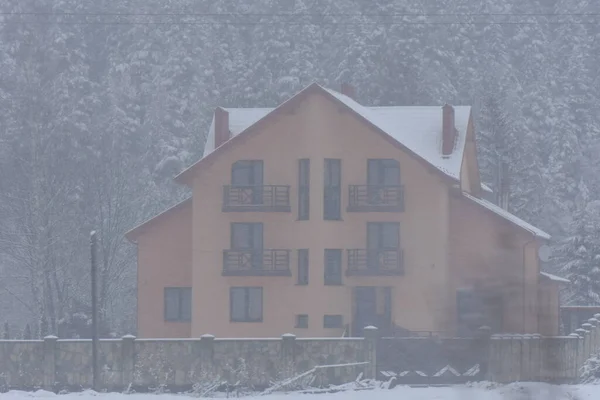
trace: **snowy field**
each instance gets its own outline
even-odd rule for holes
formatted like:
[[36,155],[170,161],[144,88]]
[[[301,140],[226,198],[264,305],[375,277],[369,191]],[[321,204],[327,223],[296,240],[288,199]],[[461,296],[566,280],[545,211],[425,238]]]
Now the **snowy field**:
[[[253,400],[259,397],[266,400],[564,400],[583,400],[600,399],[600,386],[587,385],[575,386],[555,386],[540,384],[513,384],[505,386],[493,387],[482,385],[474,387],[459,386],[455,387],[421,388],[397,387],[391,390],[352,391],[324,394],[276,394],[265,396],[249,396],[244,399]],[[164,394],[159,395],[147,394],[96,393],[91,391],[61,395],[43,391],[33,393],[29,392],[12,391],[0,395],[0,400],[25,400],[55,398],[59,400],[132,400],[154,399],[159,400],[184,400],[198,398],[188,395]]]

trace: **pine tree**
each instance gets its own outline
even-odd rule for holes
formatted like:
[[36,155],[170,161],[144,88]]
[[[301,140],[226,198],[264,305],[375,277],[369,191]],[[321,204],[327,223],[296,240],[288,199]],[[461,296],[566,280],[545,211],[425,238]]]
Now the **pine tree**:
[[[412,105],[471,104],[491,97],[498,112],[475,108],[474,119],[482,166],[485,182],[493,185],[496,145],[486,141],[496,120],[516,146],[508,154],[511,177],[511,211],[550,232],[558,242],[573,238],[581,207],[572,202],[582,185],[589,189],[591,199],[600,197],[600,112],[600,93],[595,89],[600,71],[599,26],[592,24],[554,24],[546,14],[595,12],[596,2],[589,0],[476,1],[460,0],[381,2],[342,0],[333,2],[257,0],[253,2],[134,0],[128,2],[63,0],[3,0],[0,9],[8,21],[0,25],[0,187],[0,277],[12,292],[0,291],[0,310],[10,321],[40,320],[44,314],[52,333],[65,314],[76,312],[89,296],[89,277],[81,266],[89,263],[86,239],[91,228],[101,232],[102,255],[101,300],[102,319],[112,326],[134,326],[135,276],[134,248],[123,240],[123,232],[180,199],[187,191],[171,183],[171,177],[200,156],[212,111],[217,104],[234,107],[273,106],[314,80],[336,89],[342,80],[355,84],[360,102],[373,105]],[[110,24],[85,23],[76,15],[64,23],[10,23],[33,19],[21,13],[56,13],[115,13],[121,16],[97,18]],[[455,15],[463,13],[531,15],[532,24],[481,24],[501,17],[464,18]],[[179,17],[125,17],[129,14],[222,13],[195,24],[178,24]],[[127,24],[138,20],[176,22],[163,24]],[[304,16],[282,17],[285,13],[300,13]]]
[[49,335],[49,331],[48,322],[45,316],[42,316],[39,327],[39,337],[42,339]]
[[577,213],[572,224],[573,230],[571,234],[563,243],[560,249],[559,258],[564,263],[562,267],[563,274],[572,282],[570,302],[577,305],[600,305],[600,201],[596,200],[588,203],[583,210]]
[[7,322],[4,323],[3,339],[6,340],[10,340],[10,330],[9,323]]
[[32,340],[32,334],[31,329],[29,324],[26,324],[23,334],[23,339],[26,340]]
[[478,114],[479,135],[477,136],[478,146],[478,159],[482,178],[493,190],[495,194],[499,194],[501,181],[504,167],[509,166],[509,175],[513,177],[520,175],[522,167],[518,163],[522,160],[517,139],[509,116],[502,104],[502,94],[489,88],[490,92],[486,93]]

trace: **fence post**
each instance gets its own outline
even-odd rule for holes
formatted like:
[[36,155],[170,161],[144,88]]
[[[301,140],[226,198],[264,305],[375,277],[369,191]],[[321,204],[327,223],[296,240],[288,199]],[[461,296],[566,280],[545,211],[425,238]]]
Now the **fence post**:
[[511,362],[512,365],[510,370],[512,378],[509,382],[514,382],[522,380],[522,335],[518,334],[513,334],[508,336],[510,336]]
[[282,335],[281,350],[281,354],[282,366],[284,371],[294,371],[295,363],[295,345],[296,335],[289,333],[285,333],[287,334]]
[[214,370],[213,355],[214,357],[214,342],[215,336],[210,334],[205,334],[200,337],[200,349],[199,353],[200,357],[200,367],[201,371],[209,371],[212,375],[215,371]]
[[578,367],[581,368],[587,359],[587,357],[585,353],[585,336],[586,332],[584,329],[580,328],[575,330],[575,332],[580,338],[579,342],[578,343],[578,350],[579,356]]
[[600,322],[597,318],[593,317],[588,320],[588,321],[592,326],[592,351],[595,355],[600,349],[599,343],[600,341],[599,334],[600,336]]
[[595,318],[591,318],[587,320],[591,327],[590,328],[591,333],[590,334],[591,338],[590,343],[591,343],[590,348],[592,354],[595,354],[597,351],[597,329],[599,321]]
[[480,364],[480,371],[483,376],[487,376],[489,366],[489,362],[491,349],[491,328],[487,326],[483,326],[477,329],[477,334],[478,348],[477,350],[480,356],[481,363]]
[[43,377],[44,389],[49,391],[53,391],[56,381],[56,364],[57,342],[58,338],[55,336],[45,336],[43,340],[43,349],[44,353],[43,360]]
[[600,314],[596,314],[593,316],[593,320],[594,319],[597,321],[595,326],[596,336],[596,341],[594,345],[597,352],[600,351]]
[[531,357],[531,335],[527,334],[523,334],[520,338],[521,350],[521,366],[520,381],[531,381],[531,363],[530,365]]
[[532,335],[531,347],[532,361],[531,359],[532,369],[532,381],[539,381],[541,377],[541,365],[542,361],[541,348],[541,343],[542,335],[538,334]]
[[366,326],[363,330],[365,345],[365,361],[369,362],[365,369],[364,379],[377,379],[377,350],[379,339],[379,335],[378,328],[371,326]]
[[502,351],[502,347],[504,343],[503,339],[501,335],[496,334],[492,336],[490,341],[489,350],[488,365],[486,371],[485,379],[491,381],[500,383],[504,379],[502,373],[505,369],[506,359],[502,356],[506,356],[505,352]]
[[592,354],[591,332],[593,327],[588,323],[583,323],[582,327],[585,331],[585,352],[586,350],[585,358],[586,360],[590,358]]
[[575,369],[571,373],[575,379],[578,375],[578,372],[580,368],[581,364],[580,365],[581,356],[580,351],[581,353],[581,347],[580,343],[581,339],[579,335],[576,333],[572,333],[567,336],[571,338],[576,342],[573,345],[575,353],[572,364],[573,363],[572,367]]
[[122,385],[124,389],[127,389],[129,385],[133,384],[134,379],[135,359],[135,341],[136,337],[132,335],[126,335],[122,337],[121,349],[122,363]]

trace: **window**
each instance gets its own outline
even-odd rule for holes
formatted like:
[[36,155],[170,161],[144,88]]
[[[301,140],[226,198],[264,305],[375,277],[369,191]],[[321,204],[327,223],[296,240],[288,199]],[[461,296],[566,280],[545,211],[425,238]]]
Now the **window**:
[[256,249],[263,250],[263,223],[231,223],[231,249]]
[[245,194],[247,194],[249,203],[253,205],[258,205],[263,203],[263,160],[243,160],[235,162],[232,166],[231,181],[232,187],[237,187],[244,191]]
[[399,248],[399,230],[400,228],[399,223],[393,222],[371,222],[367,224],[367,241],[369,249],[388,250],[395,250]]
[[180,322],[187,322],[191,321],[191,288],[187,287],[172,287],[164,289],[164,317],[165,321]]
[[299,159],[298,182],[298,220],[309,220],[310,190],[310,159]]
[[231,184],[235,186],[254,186],[263,184],[263,160],[243,160],[235,162],[232,166]]
[[297,256],[298,254],[298,270],[297,285],[308,285],[309,281],[309,249],[298,249]]
[[400,245],[399,240],[399,223],[390,222],[367,223],[367,268],[371,270],[377,270],[385,266],[385,260],[389,260],[392,255],[392,252],[398,252]]
[[262,287],[232,287],[230,290],[230,320],[233,322],[262,322],[263,316],[263,291]]
[[253,268],[259,269],[263,267],[263,223],[231,223],[231,249],[239,252],[240,257],[245,256],[244,258],[248,260]]
[[392,159],[369,159],[367,163],[367,200],[369,205],[387,205],[402,208],[402,190],[400,186],[400,170],[399,161]]
[[341,220],[341,159],[325,159],[324,180],[324,220]]
[[305,329],[308,328],[308,315],[304,314],[299,314],[301,315],[296,315],[296,328],[301,328]]
[[324,279],[325,285],[342,285],[342,259],[341,261],[342,253],[342,249],[325,249],[324,266]]
[[400,185],[400,170],[399,161],[392,159],[369,159],[367,167],[367,180],[369,186],[396,186]]
[[324,319],[323,324],[324,328],[342,328],[343,326],[343,316],[341,315],[324,315]]

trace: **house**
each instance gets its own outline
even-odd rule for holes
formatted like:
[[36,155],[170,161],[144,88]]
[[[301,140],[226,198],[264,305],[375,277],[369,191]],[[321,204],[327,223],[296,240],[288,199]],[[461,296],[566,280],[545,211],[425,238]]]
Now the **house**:
[[537,250],[550,236],[486,199],[487,188],[480,182],[472,111],[468,106],[418,107],[367,107],[355,101],[353,88],[345,84],[340,93],[313,83],[276,108],[216,108],[202,159],[174,178],[192,189],[193,196],[132,230],[126,236],[138,246],[138,336],[143,337],[197,337],[207,333],[223,337],[275,337],[285,333],[318,337],[360,336],[364,326],[375,325],[385,334],[417,334],[464,335],[486,324],[495,332],[558,334],[558,282],[541,273]]

